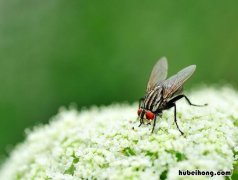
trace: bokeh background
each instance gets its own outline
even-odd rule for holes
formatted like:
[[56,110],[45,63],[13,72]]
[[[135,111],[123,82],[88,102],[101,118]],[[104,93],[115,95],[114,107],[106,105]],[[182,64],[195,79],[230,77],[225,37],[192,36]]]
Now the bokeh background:
[[76,103],[79,108],[86,106],[108,104],[115,102],[133,102],[143,95],[148,78],[153,65],[159,57],[166,56],[169,61],[169,74],[171,75],[187,65],[196,64],[197,68],[195,75],[186,84],[187,89],[203,84],[214,84],[231,83],[234,87],[238,86],[237,78],[238,56],[238,1],[209,1],[205,0],[195,1],[162,1],[154,0],[150,1],[126,0],[115,1],[101,0],[74,0],[70,1],[62,0],[0,0],[0,158],[4,159],[10,149],[24,138],[24,129],[39,124],[48,122],[49,118],[56,114],[60,106],[68,106],[72,102]]

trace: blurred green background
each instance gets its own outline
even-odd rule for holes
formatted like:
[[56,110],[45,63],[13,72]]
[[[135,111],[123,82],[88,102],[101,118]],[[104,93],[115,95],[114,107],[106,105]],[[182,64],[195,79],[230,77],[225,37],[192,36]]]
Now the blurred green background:
[[187,84],[187,89],[198,84],[230,83],[237,87],[238,47],[238,1],[209,1],[205,0],[195,1],[160,1],[156,0],[148,1],[112,1],[74,0],[70,1],[62,0],[0,0],[0,126],[0,157],[3,158],[12,147],[24,138],[24,129],[40,123],[47,123],[48,119],[57,113],[59,106],[67,106],[72,102],[77,103],[79,108],[85,106],[107,104],[124,101],[133,102],[144,95],[146,83],[153,65],[159,57],[166,56],[169,61],[169,76],[189,64],[197,64],[197,71]]

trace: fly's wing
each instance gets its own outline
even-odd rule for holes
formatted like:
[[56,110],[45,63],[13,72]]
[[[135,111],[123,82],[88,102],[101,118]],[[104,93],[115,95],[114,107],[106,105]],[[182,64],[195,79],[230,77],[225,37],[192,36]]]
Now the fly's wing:
[[167,59],[164,57],[162,57],[162,58],[158,60],[156,64],[155,64],[151,73],[150,76],[147,86],[147,90],[146,91],[148,92],[153,89],[159,84],[166,79],[167,75],[167,71],[168,67]]
[[182,87],[186,80],[188,80],[194,72],[196,68],[196,65],[191,65],[183,69],[176,74],[165,81],[164,81],[162,85],[164,90],[163,95],[163,97],[164,99],[172,97],[175,94],[179,91],[182,90]]

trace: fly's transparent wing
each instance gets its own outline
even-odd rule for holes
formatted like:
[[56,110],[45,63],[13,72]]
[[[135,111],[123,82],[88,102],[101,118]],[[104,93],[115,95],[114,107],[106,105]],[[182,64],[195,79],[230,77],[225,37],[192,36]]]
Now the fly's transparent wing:
[[167,75],[168,66],[167,59],[164,57],[162,57],[162,58],[158,60],[156,64],[155,64],[151,73],[150,76],[147,86],[147,90],[146,91],[148,92],[154,88],[160,83],[164,80],[166,79]]
[[183,69],[176,74],[165,81],[164,81],[162,85],[164,90],[163,95],[163,97],[164,99],[172,97],[175,94],[182,89],[182,87],[186,80],[188,80],[194,72],[196,68],[196,65],[191,65]]

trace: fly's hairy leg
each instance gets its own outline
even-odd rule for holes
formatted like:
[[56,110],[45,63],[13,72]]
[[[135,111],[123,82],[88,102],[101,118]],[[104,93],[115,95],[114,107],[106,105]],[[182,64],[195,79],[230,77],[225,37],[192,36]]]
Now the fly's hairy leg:
[[139,119],[140,117],[140,123],[138,127],[139,127],[143,124],[144,124],[143,118],[145,113],[144,109],[141,113]]
[[184,134],[179,127],[177,123],[176,110],[176,104],[174,103],[172,103],[174,108],[174,120],[177,127],[181,134],[182,136]]
[[140,123],[138,127],[139,127],[143,124],[143,120],[141,119],[140,118]]
[[181,135],[183,135],[184,134],[179,127],[177,121],[176,112],[177,114],[176,105],[172,100],[168,102],[166,109],[168,109],[174,107],[174,121],[178,130],[180,131]]
[[[146,98],[140,98],[139,101],[139,108],[141,108],[141,104],[144,100]],[[143,124],[143,120],[140,116],[140,123],[138,127],[139,127]]]
[[170,103],[175,102],[178,100],[182,98],[186,98],[185,99],[188,103],[189,105],[199,107],[203,107],[208,105],[206,104],[202,105],[198,105],[191,103],[191,102],[188,98],[187,96],[183,95],[179,95],[175,97],[168,102],[172,102]]
[[157,118],[156,114],[153,120],[154,122],[153,123],[153,127],[151,133],[153,133],[156,123],[156,116]]

